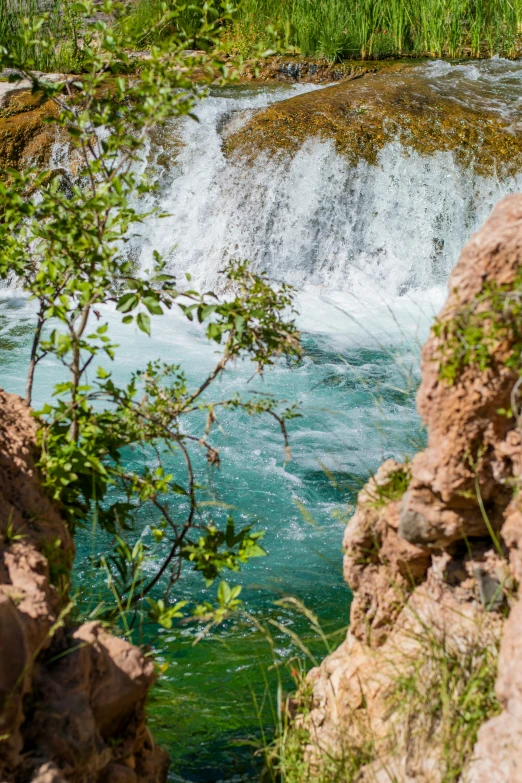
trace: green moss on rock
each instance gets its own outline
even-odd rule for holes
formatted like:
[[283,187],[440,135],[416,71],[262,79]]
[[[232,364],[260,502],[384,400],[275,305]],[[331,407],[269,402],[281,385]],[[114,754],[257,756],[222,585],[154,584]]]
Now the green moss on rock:
[[21,168],[28,165],[44,166],[48,163],[53,143],[55,139],[55,129],[45,121],[49,118],[56,115],[56,107],[51,101],[43,99],[40,94],[33,95],[29,90],[15,91],[4,104],[0,112],[0,176],[5,176],[5,169],[12,168]]
[[248,123],[224,139],[225,153],[252,160],[263,151],[271,156],[295,154],[307,139],[334,140],[336,150],[356,166],[361,160],[376,165],[381,148],[395,140],[399,140],[405,151],[428,155],[438,152],[452,152],[460,165],[473,168],[477,173],[487,176],[495,173],[501,177],[515,175],[522,167],[522,134],[514,130],[508,121],[492,110],[471,108],[456,100],[454,95],[434,89],[416,69],[399,64],[383,72],[298,96],[271,106],[255,115]]

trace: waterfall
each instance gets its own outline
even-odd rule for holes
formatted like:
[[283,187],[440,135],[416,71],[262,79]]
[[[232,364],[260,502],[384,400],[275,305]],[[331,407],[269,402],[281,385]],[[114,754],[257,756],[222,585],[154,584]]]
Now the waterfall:
[[[283,99],[311,87],[261,89],[239,97],[210,96],[198,109],[199,124],[188,119],[179,131],[182,143],[176,151],[176,165],[166,170],[159,165],[156,205],[173,216],[149,222],[138,243],[138,256],[146,268],[155,248],[167,258],[170,269],[180,278],[189,271],[199,286],[219,286],[220,273],[229,258],[246,258],[273,280],[290,282],[300,290],[310,287],[354,293],[362,297],[369,289],[391,297],[413,290],[424,290],[443,285],[466,240],[481,225],[499,198],[522,187],[522,175],[502,181],[494,177],[486,178],[458,165],[450,151],[428,156],[405,152],[397,141],[382,148],[376,167],[363,161],[354,167],[335,151],[333,142],[309,139],[294,157],[270,159],[263,153],[250,162],[227,159],[222,150],[222,130],[246,121],[252,112],[273,101]],[[466,67],[468,82],[476,80],[475,65]],[[431,66],[426,76],[435,81],[438,71]]]

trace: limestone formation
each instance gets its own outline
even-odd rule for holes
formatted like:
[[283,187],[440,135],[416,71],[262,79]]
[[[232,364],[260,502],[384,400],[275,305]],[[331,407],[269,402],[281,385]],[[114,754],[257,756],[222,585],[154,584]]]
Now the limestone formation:
[[106,632],[98,622],[77,626],[70,617],[69,576],[74,556],[74,546],[62,516],[42,490],[37,468],[36,421],[20,398],[0,391],[0,780],[4,783],[32,782],[37,783],[162,783],[166,778],[168,759],[154,744],[145,722],[144,703],[154,679],[154,663],[131,644]]
[[0,176],[4,176],[8,168],[20,169],[31,166],[45,167],[49,164],[53,146],[56,140],[56,129],[45,121],[56,116],[57,111],[55,105],[40,94],[33,94],[26,88],[13,88],[13,85],[4,84],[8,89],[0,90]]
[[[418,397],[418,409],[428,429],[428,449],[415,456],[412,466],[412,481],[402,503],[400,530],[402,536],[416,544],[441,545],[468,535],[485,535],[488,531],[482,514],[477,512],[476,481],[490,521],[498,529],[502,525],[504,512],[514,491],[509,479],[518,474],[521,451],[521,436],[512,419],[500,412],[510,408],[512,391],[518,378],[517,372],[505,365],[512,346],[507,343],[499,345],[493,364],[483,372],[472,366],[465,367],[452,386],[439,378],[444,336],[432,335],[423,348],[422,361],[423,378]],[[471,304],[487,283],[510,285],[522,267],[522,198],[514,194],[499,204],[483,228],[466,246],[450,278],[448,300],[438,319],[443,323],[453,318],[456,313]]]
[[[522,504],[519,497],[522,463],[522,444],[518,416],[505,413],[513,405],[518,373],[505,365],[515,346],[507,332],[495,344],[492,359],[482,367],[472,361],[462,367],[452,384],[441,377],[448,331],[443,328],[431,334],[422,353],[422,380],[417,403],[428,431],[428,446],[406,466],[387,461],[359,495],[356,511],[345,533],[345,577],[353,592],[349,633],[345,643],[308,676],[314,691],[308,713],[297,720],[309,731],[308,764],[319,769],[325,758],[351,759],[357,770],[356,783],[435,783],[460,777],[461,783],[514,783],[522,781],[522,603],[518,600],[517,585],[522,579]],[[522,194],[503,199],[482,229],[468,242],[450,279],[448,300],[437,321],[445,326],[464,308],[474,307],[478,297],[492,285],[509,287],[522,270]],[[478,677],[472,691],[480,696],[480,715],[490,719],[467,734],[456,713],[444,712],[444,698],[469,686],[470,678]],[[493,690],[499,644],[496,698]]]
[[509,119],[505,119],[486,105],[469,107],[466,95],[459,101],[451,89],[435,88],[424,75],[406,64],[396,64],[376,73],[367,73],[363,77],[344,81],[339,84],[281,101],[257,113],[239,128],[232,122],[224,144],[225,153],[249,160],[262,154],[287,157],[299,152],[306,141],[313,138],[334,143],[336,150],[355,167],[362,161],[374,165],[378,163],[380,151],[389,143],[399,142],[405,154],[416,153],[427,156],[443,152],[451,153],[459,165],[472,168],[482,175],[509,176],[519,173],[522,162],[522,135]]
[[423,549],[411,544],[398,535],[400,498],[394,499],[391,486],[394,476],[405,475],[403,466],[388,459],[360,493],[355,513],[346,529],[343,544],[345,550],[344,565],[344,576],[354,593],[351,608],[350,630],[354,637],[376,647],[383,643],[402,607],[397,594],[424,578],[430,562],[429,554]]

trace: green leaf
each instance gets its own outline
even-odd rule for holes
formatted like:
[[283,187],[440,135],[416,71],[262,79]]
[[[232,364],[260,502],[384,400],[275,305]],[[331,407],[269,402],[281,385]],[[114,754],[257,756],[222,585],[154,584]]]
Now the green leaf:
[[119,300],[117,306],[117,310],[124,313],[129,311],[135,308],[139,303],[139,298],[136,294],[132,293],[127,293],[122,296]]
[[200,308],[198,315],[200,323],[205,320],[216,311],[218,305],[205,305]]
[[236,316],[234,319],[234,323],[236,331],[237,331],[240,339],[243,333],[245,324],[245,318],[241,316]]
[[230,601],[232,597],[232,592],[227,582],[223,580],[220,582],[217,593],[218,603],[219,601],[220,606],[226,606]]
[[150,336],[151,330],[151,325],[150,316],[144,312],[140,312],[137,316],[137,324],[140,330],[144,332]]
[[207,328],[207,336],[211,339],[219,343],[221,342],[222,334],[221,328],[218,324],[214,323],[210,323]]
[[147,308],[151,314],[158,315],[163,315],[163,310],[159,303],[159,298],[152,296],[148,296],[142,299],[143,303]]

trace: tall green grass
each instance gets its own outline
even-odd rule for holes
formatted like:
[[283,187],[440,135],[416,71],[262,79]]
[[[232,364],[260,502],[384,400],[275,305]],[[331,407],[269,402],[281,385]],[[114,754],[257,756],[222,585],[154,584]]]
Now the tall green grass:
[[[44,72],[77,72],[82,70],[82,48],[84,43],[80,17],[74,0],[55,0],[45,8],[36,0],[0,0],[0,45],[17,55],[31,67]],[[128,0],[120,9],[116,10],[111,21],[127,37],[130,49],[145,50],[151,45],[171,35],[176,35],[186,42],[187,48],[198,46],[197,34],[200,29],[205,11],[205,0],[193,0],[189,3],[175,0]],[[40,42],[28,46],[21,41],[20,35],[24,17],[30,18],[44,10],[46,15]],[[165,9],[174,12],[169,20],[165,22]]]
[[31,67],[44,72],[74,72],[81,67],[81,46],[78,13],[71,0],[56,0],[46,8],[46,17],[40,37],[41,43],[24,44],[20,36],[24,17],[30,18],[42,12],[42,5],[36,0],[0,0],[0,46],[17,55]]
[[[203,0],[193,0],[189,2],[178,2],[178,0],[131,0],[126,3],[124,10],[119,13],[116,20],[117,25],[124,31],[130,43],[134,45],[136,49],[145,49],[149,46],[170,35],[175,35],[186,41],[187,48],[198,48],[197,34],[200,30],[205,12]],[[163,21],[165,14],[165,7],[174,14],[167,24]]]
[[[387,57],[419,56],[446,57],[488,57],[497,54],[509,57],[522,53],[522,0],[237,0],[235,21],[223,24],[223,42],[226,50],[247,57],[254,54],[264,39],[268,48],[276,38],[287,48],[306,56],[327,58],[330,62],[345,59],[377,59]],[[196,34],[204,12],[204,0],[187,1],[167,0],[166,6],[175,13],[168,25],[161,25],[164,9],[163,0],[128,0],[123,11],[118,14],[115,23],[124,29],[134,49],[145,49],[153,43],[173,33],[185,38],[188,48],[197,46]],[[56,43],[51,47],[35,47],[23,55],[42,71],[81,71],[81,48],[77,46],[81,36],[75,16],[73,0],[58,0],[49,7],[46,37]],[[0,0],[0,44],[16,51],[20,20],[37,12],[37,0]],[[216,0],[212,13],[219,13],[220,0]]]
[[244,29],[250,25],[258,29],[270,24],[305,56],[321,56],[331,60],[350,58],[370,59],[393,56],[479,57],[496,55],[513,56],[522,48],[522,0],[243,0],[239,10],[239,20]]

